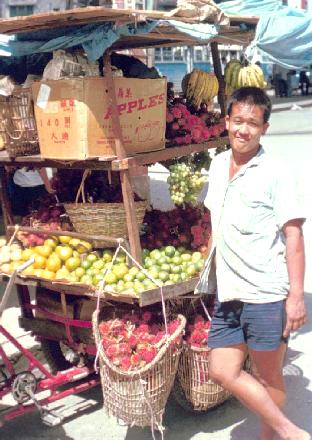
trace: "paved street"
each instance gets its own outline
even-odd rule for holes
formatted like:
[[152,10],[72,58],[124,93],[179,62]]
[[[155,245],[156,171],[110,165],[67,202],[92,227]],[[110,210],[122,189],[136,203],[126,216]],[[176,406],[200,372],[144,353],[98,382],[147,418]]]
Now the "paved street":
[[[36,413],[17,419],[0,430],[0,440],[148,440],[152,438],[149,429],[128,428],[117,424],[115,420],[106,416],[102,407],[101,389],[98,388],[78,396],[74,396],[55,403],[54,407],[67,417],[62,426],[49,428],[41,424],[39,417]],[[282,167],[285,160],[298,178],[301,199],[307,213],[308,219],[304,228],[306,243],[307,265],[305,287],[307,292],[306,300],[310,318],[312,316],[312,204],[311,165],[312,161],[311,142],[311,130],[312,108],[301,109],[274,113],[271,120],[272,127],[263,140],[263,144],[271,153],[280,157]],[[241,440],[253,440],[257,438],[257,420],[234,399],[229,401],[220,407],[205,414],[194,414],[185,412],[171,398],[168,403],[164,420],[166,427],[165,440]],[[285,375],[289,400],[286,409],[287,414],[297,423],[312,433],[312,420],[311,416],[312,404],[312,346],[311,342],[312,318],[306,326],[291,337],[285,369]],[[16,319],[17,309],[12,307],[7,311],[5,323],[9,324]]]

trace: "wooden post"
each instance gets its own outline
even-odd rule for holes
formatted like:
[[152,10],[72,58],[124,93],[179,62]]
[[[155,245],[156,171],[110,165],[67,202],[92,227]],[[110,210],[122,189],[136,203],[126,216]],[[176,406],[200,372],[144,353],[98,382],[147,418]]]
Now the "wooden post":
[[[120,177],[123,197],[123,201],[125,209],[129,241],[130,245],[131,254],[138,262],[142,263],[142,252],[140,243],[139,228],[136,217],[133,191],[130,180],[129,170],[128,169],[120,171]],[[110,52],[106,51],[103,58],[104,64],[105,77],[107,81],[108,89],[108,98],[112,107],[112,123],[115,140],[115,145],[117,158],[121,160],[127,157],[124,146],[119,116],[117,112],[117,102],[115,86],[110,61]]]
[[213,61],[214,71],[218,80],[219,83],[218,102],[220,106],[221,112],[221,116],[225,116],[226,114],[226,110],[225,89],[225,84],[222,72],[222,69],[219,55],[218,44],[217,42],[212,42],[211,45],[211,52]]
[[12,212],[11,208],[11,204],[8,197],[7,188],[8,184],[7,180],[7,176],[5,168],[2,165],[0,168],[0,196],[3,214],[3,218],[6,236],[7,234],[7,226],[9,225],[13,225],[14,221]]

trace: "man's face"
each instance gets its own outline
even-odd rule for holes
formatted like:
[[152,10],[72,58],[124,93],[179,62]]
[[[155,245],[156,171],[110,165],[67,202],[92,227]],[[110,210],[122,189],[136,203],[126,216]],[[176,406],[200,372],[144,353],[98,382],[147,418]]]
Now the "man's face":
[[266,131],[269,125],[268,123],[265,123],[263,118],[264,110],[259,106],[246,103],[237,103],[232,106],[231,116],[226,116],[226,127],[228,131],[231,146],[234,153],[251,156],[256,153],[259,147],[261,137]]

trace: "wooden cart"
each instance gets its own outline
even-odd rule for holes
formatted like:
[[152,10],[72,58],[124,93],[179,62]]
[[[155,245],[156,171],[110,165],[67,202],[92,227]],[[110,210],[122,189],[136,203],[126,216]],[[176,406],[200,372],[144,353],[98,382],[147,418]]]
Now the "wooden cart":
[[[129,157],[124,147],[120,122],[117,115],[113,114],[113,127],[115,138],[116,155],[110,158],[102,157],[90,160],[70,162],[43,159],[39,156],[18,157],[12,160],[5,151],[0,152],[0,193],[5,226],[7,231],[14,224],[7,191],[7,170],[11,167],[33,166],[38,168],[45,167],[101,170],[105,171],[112,170],[120,173],[123,198],[131,253],[137,261],[141,261],[141,250],[139,236],[139,228],[135,216],[133,192],[130,180],[130,170],[138,166],[154,164],[224,145],[228,142],[226,137],[204,143],[169,148],[159,151],[137,154]],[[63,369],[67,364],[62,354],[60,343],[65,340],[69,347],[77,351],[84,344],[84,351],[94,355],[94,350],[90,344],[90,323],[89,327],[78,322],[76,326],[70,328],[66,320],[48,315],[39,318],[30,302],[29,287],[34,287],[39,292],[58,292],[64,316],[68,307],[68,299],[83,297],[96,300],[94,289],[49,281],[19,278],[17,288],[21,311],[20,325],[27,331],[31,331],[42,341],[47,357],[54,368]],[[163,22],[148,33],[122,37],[104,53],[104,61],[109,88],[109,99],[116,104],[116,96],[110,62],[111,51],[124,49],[166,47],[170,46],[210,44],[213,58],[214,70],[220,85],[218,99],[221,110],[221,115],[225,116],[225,107],[224,86],[218,49],[218,44],[248,44],[252,39],[255,30],[247,26],[243,31],[239,24],[255,25],[258,19],[247,17],[232,17],[230,26],[221,27],[218,35],[214,38],[206,41],[200,40],[178,31],[167,22]],[[36,16],[0,20],[0,33],[11,34],[34,31],[87,23],[114,22],[116,26],[120,24],[135,23],[149,19],[166,19],[165,15],[157,11],[118,10],[93,7],[69,11],[40,14]],[[102,301],[110,300],[146,306],[160,301],[160,288],[141,293],[138,299],[121,295],[117,297],[107,293],[100,293]],[[174,298],[192,292],[198,280],[194,278],[185,282],[163,288],[164,299]],[[107,239],[116,244],[116,239],[109,237],[103,237]],[[189,20],[176,18],[184,22]],[[3,276],[3,282],[8,278]]]

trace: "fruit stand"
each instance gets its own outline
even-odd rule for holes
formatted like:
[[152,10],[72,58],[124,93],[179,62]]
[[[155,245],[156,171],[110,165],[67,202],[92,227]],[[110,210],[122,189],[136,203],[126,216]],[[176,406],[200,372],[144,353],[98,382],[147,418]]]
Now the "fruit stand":
[[[106,98],[111,108],[120,110],[110,112],[113,137],[110,153],[91,155],[88,143],[84,146],[83,153],[66,158],[62,156],[65,147],[59,147],[58,158],[53,151],[53,146],[40,145],[41,154],[19,155],[13,156],[6,150],[0,151],[0,192],[3,214],[8,239],[21,234],[29,240],[31,234],[41,234],[53,249],[69,248],[70,256],[59,254],[55,261],[67,262],[66,269],[71,272],[80,268],[70,258],[80,258],[79,254],[91,253],[92,249],[104,248],[100,243],[105,242],[105,248],[120,249],[130,257],[129,266],[135,267],[139,264],[139,268],[132,271],[129,283],[140,270],[143,279],[146,273],[142,267],[143,259],[134,191],[131,182],[131,172],[142,166],[161,163],[171,166],[180,158],[226,146],[228,140],[226,136],[219,137],[220,130],[212,135],[206,128],[196,134],[190,130],[187,146],[182,143],[189,131],[184,120],[192,116],[183,105],[169,116],[170,131],[178,120],[184,134],[174,139],[170,146],[160,145],[148,148],[135,147],[129,152],[129,141],[124,132],[121,121],[123,110],[127,119],[131,113],[131,107],[143,106],[145,102],[121,104],[118,94],[123,86],[118,88],[115,84],[129,79],[114,77],[111,62],[112,51],[117,50],[187,45],[210,44],[213,59],[221,116],[225,116],[225,86],[218,51],[218,43],[231,43],[238,40],[245,45],[252,39],[253,29],[241,30],[239,24],[256,24],[256,19],[240,17],[233,18],[227,25],[221,27],[215,36],[199,39],[174,27],[163,13],[155,11],[135,11],[98,8],[86,8],[69,11],[45,14],[24,18],[0,21],[0,33],[13,34],[66,27],[69,22],[71,26],[89,23],[113,23],[114,27],[128,24],[136,26],[147,21],[160,21],[148,32],[120,36],[104,53],[105,85],[102,78],[85,91],[89,84],[87,80],[74,90],[76,94],[85,93],[94,102],[101,86],[106,90]],[[92,334],[91,316],[97,304],[125,311],[129,307],[145,307],[149,310],[161,310],[161,304],[193,292],[198,280],[199,265],[189,271],[189,276],[182,278],[176,266],[182,264],[181,256],[192,263],[198,263],[203,258],[183,249],[176,255],[175,248],[169,245],[163,249],[164,255],[151,250],[157,258],[168,257],[163,263],[167,268],[168,261],[176,256],[175,271],[170,283],[167,273],[163,274],[163,284],[159,280],[145,289],[134,292],[128,289],[102,289],[98,286],[59,277],[53,276],[40,266],[40,258],[36,256],[35,267],[39,270],[45,270],[45,278],[27,269],[16,277],[17,292],[21,309],[20,326],[38,336],[48,359],[55,370],[62,370],[70,365],[62,350],[64,343],[78,355],[79,365],[96,354]],[[64,230],[56,228],[45,229],[40,225],[15,226],[7,192],[7,170],[19,167],[43,168],[50,167],[56,170],[85,170],[84,176],[91,172],[119,173],[127,234],[123,237],[106,234],[92,233],[92,218],[88,218],[90,233]],[[36,104],[35,111],[40,140],[49,133],[49,127],[40,125],[48,113],[47,98],[43,96],[44,90],[37,84],[32,89]],[[52,268],[51,255],[44,255],[46,244],[33,241],[29,248],[35,246],[40,249],[40,257],[48,259]],[[149,106],[163,105],[164,97],[156,91],[154,96],[150,97]],[[31,305],[29,287],[36,288],[36,305]],[[69,104],[75,97],[65,92],[65,85],[60,94]],[[15,249],[11,253],[32,256],[27,250]],[[181,24],[194,24],[191,19],[175,18]],[[52,82],[46,82],[50,93],[58,93]],[[169,335],[174,335],[173,342],[179,339],[176,326]],[[1,280],[5,282],[9,279],[9,274],[2,271]],[[177,204],[184,203],[181,193],[175,197]],[[108,280],[106,270],[105,277],[99,278],[100,286]],[[117,255],[112,251],[107,261],[111,262]],[[157,130],[165,125],[165,121],[158,121]],[[207,86],[202,74],[202,91]],[[161,409],[156,423],[161,424]],[[137,424],[143,426],[147,423],[145,419]],[[152,267],[148,274],[153,278]],[[66,85],[76,80],[68,79]],[[93,132],[91,127],[89,134],[91,139]],[[123,418],[130,423],[126,414]],[[70,267],[69,259],[74,266]],[[147,125],[139,128],[144,130]],[[199,405],[200,410],[206,409]],[[198,386],[202,388],[202,381]]]

